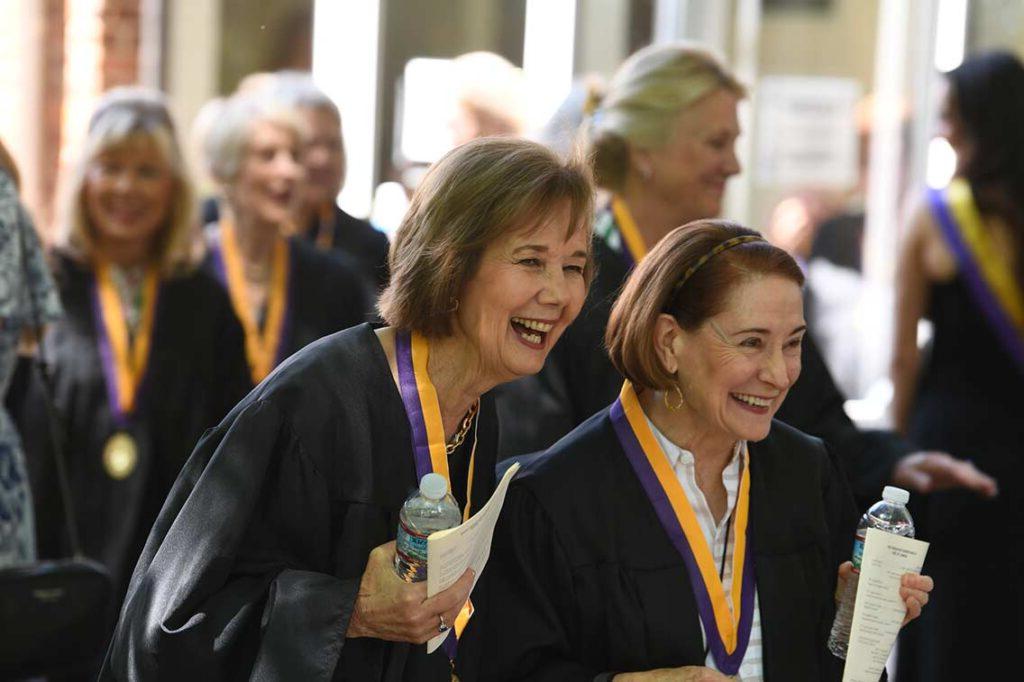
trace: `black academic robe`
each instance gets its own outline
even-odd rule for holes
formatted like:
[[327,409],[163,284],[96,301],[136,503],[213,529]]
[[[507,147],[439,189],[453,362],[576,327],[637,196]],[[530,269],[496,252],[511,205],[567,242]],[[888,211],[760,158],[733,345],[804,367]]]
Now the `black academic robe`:
[[[344,638],[370,550],[395,538],[400,506],[417,483],[408,418],[384,353],[371,326],[361,325],[316,342],[283,363],[199,443],[163,508],[138,564],[100,679],[235,680],[450,680],[450,664],[441,649],[428,657],[424,646]],[[481,407],[471,506],[479,510],[493,492],[497,428],[492,402],[484,396]],[[451,457],[452,491],[464,506],[471,436]]]
[[389,243],[387,236],[375,228],[367,221],[359,219],[349,214],[337,206],[333,204],[329,222],[322,226],[320,216],[315,217],[303,236],[308,242],[316,243],[321,230],[329,230],[330,242],[328,252],[341,254],[355,264],[372,291],[376,293],[384,289],[389,281],[389,267],[388,263]]
[[[353,266],[321,252],[301,238],[291,236],[288,240],[290,267],[288,289],[288,304],[282,349],[278,353],[278,359],[283,360],[312,342],[332,333],[372,320],[372,304],[368,297],[365,285]],[[204,261],[204,268],[221,282],[221,275],[211,252]],[[219,238],[217,224],[207,226],[206,236],[208,244],[215,244]]]
[[[490,561],[480,583],[488,598],[486,611],[479,611],[469,625],[482,662],[481,681],[513,680],[590,681],[601,674],[704,665],[705,653],[698,611],[685,564],[669,539],[619,443],[606,408],[576,429],[513,481],[495,534]],[[857,517],[844,476],[822,442],[775,421],[767,439],[750,445],[750,538],[761,617],[764,679],[769,682],[840,680],[842,664],[828,653],[826,644],[834,614],[834,594],[839,564],[849,553]]]
[[[629,262],[600,236],[595,235],[593,247],[597,271],[581,313],[553,349],[539,374],[499,388],[498,408],[503,426],[499,451],[502,458],[543,450],[616,398],[624,380],[611,363],[604,346],[604,336],[612,307],[630,272]],[[776,417],[782,421],[828,442],[847,468],[858,502],[865,507],[876,500],[896,461],[911,448],[893,432],[863,431],[855,426],[843,410],[844,397],[837,387],[817,347],[809,335],[804,337],[801,376],[791,389]]]
[[[117,600],[110,617],[115,615],[133,567],[168,491],[203,431],[216,425],[251,387],[243,352],[242,332],[220,285],[202,271],[163,280],[159,289],[149,361],[127,429],[138,445],[138,465],[123,481],[109,477],[101,459],[105,443],[118,430],[108,400],[91,297],[93,271],[66,257],[57,255],[55,274],[66,316],[51,327],[45,340],[46,360],[52,372],[56,407],[62,419],[66,461],[79,532],[85,554],[103,563],[112,572]],[[34,499],[41,557],[57,558],[70,555],[42,389],[33,376],[18,410],[19,429],[24,441]]]

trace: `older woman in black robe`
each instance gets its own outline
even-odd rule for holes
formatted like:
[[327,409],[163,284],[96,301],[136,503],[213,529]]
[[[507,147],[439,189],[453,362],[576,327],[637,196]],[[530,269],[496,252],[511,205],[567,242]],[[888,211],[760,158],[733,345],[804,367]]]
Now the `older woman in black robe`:
[[[793,259],[749,229],[718,221],[697,221],[669,233],[634,270],[613,309],[606,338],[612,363],[627,379],[617,400],[574,430],[512,484],[494,540],[493,554],[485,577],[487,605],[469,627],[477,631],[483,680],[667,680],[712,682],[718,680],[840,680],[843,664],[825,646],[835,611],[833,600],[841,562],[849,553],[858,513],[839,465],[822,442],[772,419],[800,373],[801,343],[806,327],[802,314],[801,271]],[[918,615],[932,585],[929,577],[905,576],[902,591],[909,619]]]
[[381,299],[381,312],[389,327],[358,326],[315,342],[280,366],[201,441],[165,505],[138,566],[100,679],[449,680],[457,635],[450,635],[444,648],[428,655],[422,643],[453,625],[469,595],[475,577],[468,572],[450,588],[428,599],[425,583],[403,583],[393,568],[395,532],[401,503],[424,473],[444,473],[464,514],[479,509],[494,489],[496,426],[493,407],[484,393],[499,383],[539,370],[554,343],[580,310],[590,275],[588,227],[593,198],[587,174],[577,165],[563,163],[543,147],[526,141],[487,139],[459,147],[435,165],[417,191],[391,252],[391,283]]

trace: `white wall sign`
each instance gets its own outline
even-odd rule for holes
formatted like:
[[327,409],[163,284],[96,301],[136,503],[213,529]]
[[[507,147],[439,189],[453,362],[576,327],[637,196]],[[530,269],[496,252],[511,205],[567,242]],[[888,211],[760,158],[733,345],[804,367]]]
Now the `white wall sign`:
[[758,86],[758,97],[756,170],[758,183],[764,186],[790,186],[848,189],[857,182],[858,152],[855,107],[861,93],[859,84],[853,79],[823,77],[767,76],[762,78]]

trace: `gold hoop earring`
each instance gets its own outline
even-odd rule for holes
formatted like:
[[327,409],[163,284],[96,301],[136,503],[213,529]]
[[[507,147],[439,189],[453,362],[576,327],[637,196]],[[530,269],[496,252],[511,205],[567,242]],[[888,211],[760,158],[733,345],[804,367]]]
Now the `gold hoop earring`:
[[679,385],[674,383],[673,388],[678,399],[675,405],[671,404],[669,397],[670,393],[668,390],[662,392],[663,402],[666,408],[670,411],[675,412],[682,408],[685,403],[685,400]]

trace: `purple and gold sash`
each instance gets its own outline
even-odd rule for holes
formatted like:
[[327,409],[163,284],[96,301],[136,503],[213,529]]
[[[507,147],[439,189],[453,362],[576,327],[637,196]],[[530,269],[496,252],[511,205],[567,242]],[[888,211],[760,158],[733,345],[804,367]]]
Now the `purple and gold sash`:
[[613,427],[627,457],[672,544],[684,560],[709,648],[720,671],[727,675],[735,675],[739,669],[748,647],[753,619],[755,585],[753,561],[748,547],[750,482],[748,457],[746,471],[742,474],[733,520],[735,541],[733,553],[731,602],[727,596],[699,522],[667,458],[649,426],[632,385],[627,381],[609,412]]
[[255,385],[264,379],[283,358],[286,346],[285,340],[290,330],[290,257],[288,240],[283,237],[277,237],[273,248],[266,317],[262,329],[256,319],[247,300],[242,258],[239,251],[233,226],[228,220],[221,220],[219,243],[212,245],[211,251],[218,276],[228,292],[235,313],[243,328],[245,339],[245,349],[252,380]]
[[969,183],[958,178],[953,180],[945,190],[929,190],[928,196],[931,209],[967,283],[972,296],[985,315],[1005,351],[1013,358],[1020,370],[1024,371],[1024,297],[1011,266],[992,241],[973,197]]
[[96,265],[92,294],[93,312],[96,323],[99,350],[108,398],[114,422],[119,429],[125,429],[136,406],[140,388],[147,369],[152,341],[159,285],[159,274],[156,266],[148,267],[143,281],[141,314],[138,329],[133,340],[129,333],[127,320],[121,299],[111,276],[109,264],[100,259]]
[[[444,430],[437,393],[428,373],[429,342],[423,335],[413,332],[395,330],[395,350],[400,392],[410,425],[413,442],[413,456],[418,480],[430,472],[438,473],[445,477],[451,490],[451,480],[449,471]],[[472,601],[467,601],[454,623],[451,634],[445,641],[443,646],[450,659],[455,660],[457,641],[473,613]],[[469,520],[475,463],[475,447],[471,452],[466,494],[466,504],[463,514],[463,521]]]
[[631,269],[647,255],[647,247],[637,225],[624,201],[618,197],[613,197],[611,204],[611,209],[617,225],[623,244],[623,257]]

